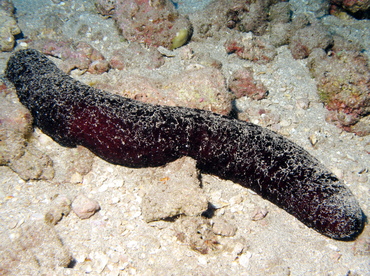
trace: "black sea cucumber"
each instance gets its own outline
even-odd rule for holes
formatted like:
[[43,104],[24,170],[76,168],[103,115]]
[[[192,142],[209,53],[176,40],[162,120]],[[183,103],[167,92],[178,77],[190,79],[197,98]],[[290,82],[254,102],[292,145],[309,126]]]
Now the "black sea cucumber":
[[72,147],[78,145],[85,146],[97,155],[111,163],[132,167],[161,166],[182,156],[189,156],[197,160],[197,166],[201,171],[234,181],[256,192],[293,215],[306,225],[331,238],[343,240],[352,240],[357,237],[364,227],[364,215],[357,201],[348,188],[305,150],[280,135],[256,125],[205,111],[181,107],[171,107],[147,104],[108,93],[85,85],[73,79],[60,70],[45,56],[34,50],[29,49],[16,52],[7,63],[6,76],[15,86],[19,99],[32,113],[35,125],[61,145]]

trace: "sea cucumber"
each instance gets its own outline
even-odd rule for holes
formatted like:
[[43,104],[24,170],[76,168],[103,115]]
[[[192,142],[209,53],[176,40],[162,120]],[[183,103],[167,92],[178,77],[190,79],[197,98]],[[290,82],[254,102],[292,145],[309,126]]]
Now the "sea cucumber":
[[214,174],[221,178],[231,180],[251,189],[266,199],[287,211],[309,227],[331,238],[342,240],[353,240],[362,232],[364,225],[364,215],[356,199],[348,188],[333,174],[328,171],[320,162],[299,146],[274,132],[256,125],[206,111],[180,107],[172,107],[148,104],[129,99],[87,86],[75,80],[60,70],[45,56],[35,50],[29,49],[16,52],[9,60],[6,69],[6,76],[15,86],[19,99],[32,113],[35,125],[61,145],[71,147],[82,145],[107,161],[116,164],[133,167],[161,166],[182,156],[189,156],[197,160],[197,166],[202,172]]

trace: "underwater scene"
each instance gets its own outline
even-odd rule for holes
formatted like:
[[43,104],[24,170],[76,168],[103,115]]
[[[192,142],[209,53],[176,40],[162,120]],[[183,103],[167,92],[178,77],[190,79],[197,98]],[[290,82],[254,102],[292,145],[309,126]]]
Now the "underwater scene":
[[0,0],[0,239],[0,275],[282,275],[370,275],[370,229],[368,223],[370,212],[370,0],[27,0]]

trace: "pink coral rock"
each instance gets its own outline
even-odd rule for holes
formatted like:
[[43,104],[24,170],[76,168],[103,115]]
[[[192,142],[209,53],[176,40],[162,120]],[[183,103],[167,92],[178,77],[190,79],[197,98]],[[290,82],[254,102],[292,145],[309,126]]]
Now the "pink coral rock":
[[261,64],[265,64],[273,60],[277,53],[275,47],[270,44],[266,39],[260,36],[256,36],[251,33],[245,34],[236,34],[226,41],[225,46],[226,51],[230,54],[234,53],[240,57],[240,58],[249,60]]
[[229,88],[235,95],[237,99],[244,96],[248,96],[255,100],[260,100],[266,97],[268,92],[266,88],[263,83],[259,81],[254,79],[252,70],[247,69],[240,69],[232,74],[231,78],[229,82]]
[[189,20],[177,12],[173,4],[168,0],[125,0],[127,1],[113,0],[109,1],[105,0],[97,0],[96,5],[99,13],[108,16],[112,16],[115,20],[119,29],[124,37],[131,42],[138,42],[150,46],[161,46],[169,48],[177,48],[174,44],[174,40],[180,33],[186,35],[183,42],[185,43],[190,36],[192,28]]
[[83,219],[87,219],[94,215],[99,209],[100,211],[100,206],[97,201],[93,200],[84,195],[80,194],[75,199],[72,204],[72,208],[75,213],[79,218]]

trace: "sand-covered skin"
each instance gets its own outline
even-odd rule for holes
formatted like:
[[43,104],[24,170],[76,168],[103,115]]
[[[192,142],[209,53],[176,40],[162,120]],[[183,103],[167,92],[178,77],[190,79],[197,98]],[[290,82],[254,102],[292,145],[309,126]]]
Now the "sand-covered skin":
[[[306,227],[296,219],[267,201],[236,184],[208,175],[202,175],[202,189],[214,207],[215,226],[220,220],[228,222],[222,233],[233,233],[226,229],[238,228],[232,237],[216,235],[221,230],[201,221],[184,222],[180,220],[146,223],[142,215],[142,201],[152,180],[165,183],[165,179],[151,179],[148,169],[133,169],[109,164],[95,157],[91,166],[91,157],[87,154],[78,155],[77,149],[63,148],[36,129],[28,143],[53,159],[53,168],[57,168],[54,181],[24,181],[7,166],[0,167],[1,183],[0,189],[1,201],[1,232],[16,240],[14,236],[24,224],[37,220],[43,220],[57,194],[66,196],[72,201],[80,193],[99,202],[101,210],[89,219],[81,220],[72,212],[54,227],[58,235],[75,260],[73,269],[58,267],[51,272],[58,275],[80,275],[87,272],[93,275],[237,275],[345,275],[349,273],[360,275],[369,275],[369,233],[367,229],[355,242],[342,242],[329,239]],[[317,158],[347,184],[358,200],[365,214],[369,214],[369,140],[340,130],[325,121],[326,110],[319,101],[314,80],[310,76],[304,60],[295,61],[286,46],[279,48],[277,56],[272,63],[265,65],[256,65],[225,53],[224,45],[227,35],[222,38],[189,43],[189,47],[196,53],[208,53],[223,64],[222,71],[226,78],[243,66],[252,66],[255,78],[260,79],[270,92],[267,98],[257,102],[244,97],[236,102],[241,117],[279,132],[304,148]],[[87,36],[75,37],[92,44],[109,59],[114,50],[120,47],[113,24],[92,15],[95,24],[91,24],[92,28],[104,25],[107,39],[95,42],[94,38]],[[168,59],[160,69],[147,71],[130,67],[130,71],[153,77],[171,75],[185,70],[188,62],[197,64],[192,58],[186,63],[179,55]],[[26,25],[20,15],[18,21],[22,31],[28,34],[28,30],[38,30],[38,18],[33,18],[30,10]],[[101,77],[71,71],[73,76],[89,84]],[[76,162],[86,160],[87,167],[78,171],[70,165],[70,159]],[[0,53],[0,68],[4,70],[10,54]],[[58,4],[43,3],[37,0],[37,5],[42,4],[45,11]],[[262,220],[253,220],[256,214],[263,213],[268,213]],[[120,72],[112,70],[108,73],[114,78],[120,78]],[[25,14],[25,9],[14,0],[20,14]],[[204,255],[193,248],[211,252]],[[82,3],[75,2],[81,14]],[[174,52],[181,53],[182,47]],[[87,11],[81,18],[86,19]],[[31,267],[23,263],[24,268]]]

